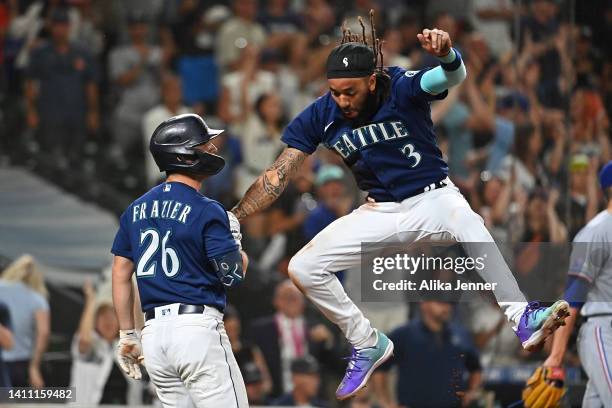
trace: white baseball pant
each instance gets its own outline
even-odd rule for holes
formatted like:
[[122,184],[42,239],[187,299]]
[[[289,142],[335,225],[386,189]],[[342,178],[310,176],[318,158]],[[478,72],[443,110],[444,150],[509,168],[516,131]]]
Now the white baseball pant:
[[[482,246],[468,244],[473,243],[494,242],[481,217],[474,212],[454,184],[447,178],[445,182],[447,186],[422,193],[399,202],[366,203],[351,213],[336,220],[319,233],[291,259],[288,270],[291,279],[328,319],[338,325],[350,343],[357,348],[373,346],[376,337],[369,321],[347,295],[342,286],[333,274],[339,271],[346,270],[361,265],[361,242],[377,243],[382,242],[409,243],[424,240],[442,241],[447,240],[461,242],[468,255],[474,258],[483,255],[477,252]],[[492,244],[486,246],[489,266],[479,272],[485,282],[497,283],[494,293],[499,305],[510,322],[516,327],[527,303],[512,274],[498,249]]]
[[203,314],[178,314],[178,303],[155,308],[156,317],[147,321],[141,335],[145,367],[156,389],[157,395],[163,406],[168,408],[215,407],[239,408],[248,407],[248,403],[245,385],[224,327],[222,314],[214,308],[206,307]]
[[578,338],[578,351],[583,367],[589,378],[583,399],[582,408],[599,408],[603,407],[612,408],[612,317],[606,316],[589,318],[581,327]]

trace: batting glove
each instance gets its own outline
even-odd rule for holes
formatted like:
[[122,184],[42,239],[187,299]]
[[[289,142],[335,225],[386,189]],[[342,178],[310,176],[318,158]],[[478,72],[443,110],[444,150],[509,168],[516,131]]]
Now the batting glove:
[[235,241],[241,250],[242,249],[241,242],[242,236],[240,228],[241,228],[240,223],[236,216],[230,211],[227,211],[228,217],[229,218],[230,230]]
[[120,330],[120,338],[117,347],[116,354],[117,360],[122,370],[129,376],[134,379],[139,380],[143,377],[138,363],[142,360],[142,346],[138,335],[135,330]]

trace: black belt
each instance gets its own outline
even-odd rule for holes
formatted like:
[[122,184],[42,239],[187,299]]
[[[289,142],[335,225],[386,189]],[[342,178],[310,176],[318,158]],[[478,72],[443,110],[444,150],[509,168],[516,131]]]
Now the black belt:
[[[405,197],[398,202],[400,202],[404,200],[426,192],[432,191],[440,188],[448,186],[446,181],[447,177],[437,182],[430,184],[426,186],[412,191]],[[392,202],[392,200],[377,199],[371,195],[367,195],[367,201],[374,202]]]
[[[205,309],[208,306],[199,305],[179,304],[178,314],[200,314],[204,313]],[[155,318],[155,308],[145,311],[145,321],[147,321]],[[163,310],[162,313],[163,316]]]

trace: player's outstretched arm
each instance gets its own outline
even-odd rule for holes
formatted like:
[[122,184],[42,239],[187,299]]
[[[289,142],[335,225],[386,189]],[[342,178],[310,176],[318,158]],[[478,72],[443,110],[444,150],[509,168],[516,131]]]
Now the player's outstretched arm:
[[247,191],[242,199],[231,211],[239,220],[243,219],[252,214],[265,209],[271,205],[283,192],[292,176],[296,173],[300,166],[306,158],[307,154],[295,148],[287,147],[283,151],[271,166],[265,170],[251,186]]
[[430,30],[425,28],[423,32],[417,35],[423,49],[427,52],[436,57],[440,61],[441,65],[426,72],[421,78],[420,86],[427,93],[435,95],[441,93],[447,89],[460,83],[465,79],[467,74],[466,69],[460,54],[456,49],[452,48],[452,43],[449,34],[442,30],[436,29]]

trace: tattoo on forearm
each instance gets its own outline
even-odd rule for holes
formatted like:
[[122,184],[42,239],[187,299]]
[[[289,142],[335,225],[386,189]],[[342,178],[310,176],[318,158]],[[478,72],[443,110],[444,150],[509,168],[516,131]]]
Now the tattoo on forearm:
[[271,166],[267,169],[264,172],[247,191],[242,199],[232,210],[238,219],[242,219],[258,211],[265,209],[275,201],[282,193],[286,187],[289,181],[306,158],[307,154],[296,149],[290,148],[286,148]]

